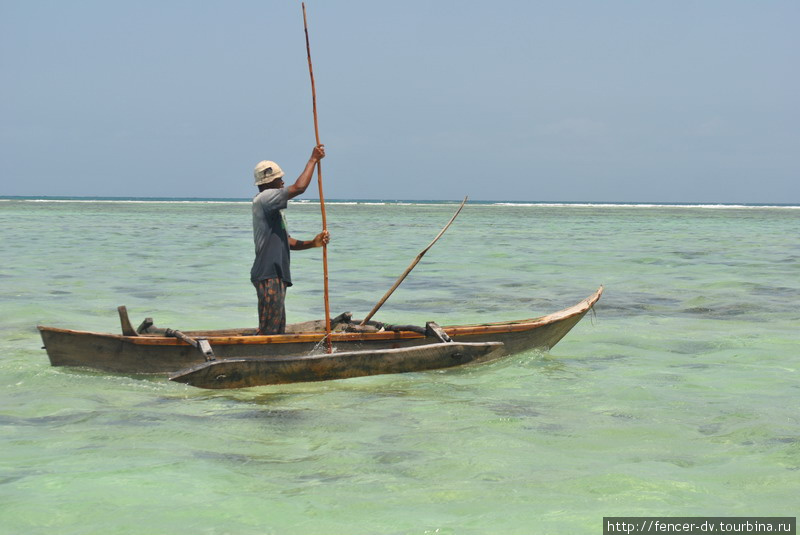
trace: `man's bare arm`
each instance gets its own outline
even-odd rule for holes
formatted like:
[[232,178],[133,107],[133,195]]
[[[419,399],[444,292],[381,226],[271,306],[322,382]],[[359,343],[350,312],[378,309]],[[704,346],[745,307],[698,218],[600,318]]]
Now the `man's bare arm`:
[[321,247],[329,242],[330,238],[330,235],[328,231],[324,231],[315,236],[313,240],[304,241],[295,239],[290,236],[288,237],[290,249],[293,250],[303,250],[317,247]]
[[290,185],[288,188],[288,198],[291,199],[304,193],[308,187],[313,176],[314,169],[319,161],[325,157],[325,150],[324,145],[318,145],[313,149],[312,154],[307,163],[303,171],[294,184]]

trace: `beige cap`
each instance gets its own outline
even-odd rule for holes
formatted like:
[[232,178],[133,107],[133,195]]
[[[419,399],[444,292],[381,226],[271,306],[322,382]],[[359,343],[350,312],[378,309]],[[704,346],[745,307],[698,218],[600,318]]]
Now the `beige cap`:
[[255,184],[257,186],[269,183],[276,179],[284,176],[284,173],[277,163],[265,160],[260,162],[256,165],[254,170]]

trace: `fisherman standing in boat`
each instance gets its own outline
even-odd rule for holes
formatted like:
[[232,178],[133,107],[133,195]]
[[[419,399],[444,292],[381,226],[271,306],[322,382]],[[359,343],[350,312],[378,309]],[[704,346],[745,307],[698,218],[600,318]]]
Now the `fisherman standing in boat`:
[[315,166],[325,155],[324,145],[318,145],[314,149],[303,171],[294,184],[285,188],[283,179],[284,173],[275,162],[265,160],[258,163],[254,169],[255,183],[260,192],[254,197],[252,206],[255,249],[255,258],[251,271],[251,281],[256,288],[258,299],[259,326],[257,334],[262,335],[284,333],[286,324],[285,305],[286,288],[292,285],[290,270],[290,250],[301,250],[320,247],[329,242],[329,233],[325,230],[309,241],[296,240],[289,235],[283,211],[288,205],[288,200],[298,196],[305,192],[311,181]]

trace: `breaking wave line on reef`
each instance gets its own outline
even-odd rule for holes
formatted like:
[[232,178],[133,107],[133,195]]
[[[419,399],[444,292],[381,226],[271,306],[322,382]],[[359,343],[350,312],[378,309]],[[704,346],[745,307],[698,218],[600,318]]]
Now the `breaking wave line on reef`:
[[488,203],[477,203],[480,204],[488,204],[494,206],[525,207],[569,207],[592,208],[669,208],[708,209],[800,209],[800,205],[762,204],[736,204],[714,203],[602,203],[561,202],[563,203],[551,202],[510,202],[499,201]]
[[[467,203],[474,206],[550,208],[614,208],[655,209],[674,208],[723,210],[728,209],[750,210],[769,209],[792,210],[800,209],[800,205],[793,204],[673,203],[597,202],[496,201],[471,200]],[[63,203],[107,203],[140,204],[243,204],[251,203],[251,199],[221,198],[144,198],[132,197],[128,198],[90,197],[34,197],[10,196],[0,198],[0,202]],[[325,204],[360,206],[447,206],[460,203],[460,200],[398,200],[368,199],[328,199]],[[319,205],[319,199],[300,199],[291,201],[290,204],[298,204]]]

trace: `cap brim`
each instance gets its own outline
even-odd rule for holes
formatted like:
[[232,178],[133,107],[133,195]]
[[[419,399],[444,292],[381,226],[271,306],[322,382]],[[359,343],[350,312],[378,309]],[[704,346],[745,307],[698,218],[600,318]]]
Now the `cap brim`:
[[281,173],[281,174],[276,176],[266,177],[256,182],[255,185],[258,186],[270,183],[278,179],[283,178],[284,174],[285,173]]

